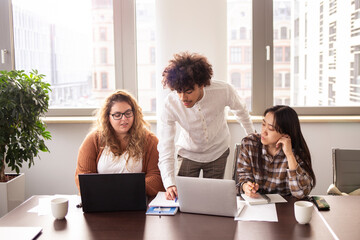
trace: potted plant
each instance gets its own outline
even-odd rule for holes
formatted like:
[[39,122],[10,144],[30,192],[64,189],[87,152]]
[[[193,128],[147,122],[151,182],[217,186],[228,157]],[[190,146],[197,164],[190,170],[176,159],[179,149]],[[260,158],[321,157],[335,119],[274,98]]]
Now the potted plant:
[[[0,71],[0,187],[5,188],[1,185],[12,182],[14,177],[19,175],[21,166],[23,168],[23,162],[27,162],[29,169],[34,163],[34,158],[38,155],[39,151],[47,152],[49,151],[44,141],[51,139],[51,135],[46,129],[45,123],[39,118],[48,110],[49,102],[49,98],[50,84],[43,81],[44,75],[38,73],[35,69],[27,75],[24,71],[15,71]],[[5,195],[9,195],[9,189],[7,193],[0,193],[0,204],[3,204]],[[16,174],[5,174],[5,166],[16,172]],[[8,211],[12,208],[4,210],[4,206],[0,206],[0,216],[2,215],[1,211]]]

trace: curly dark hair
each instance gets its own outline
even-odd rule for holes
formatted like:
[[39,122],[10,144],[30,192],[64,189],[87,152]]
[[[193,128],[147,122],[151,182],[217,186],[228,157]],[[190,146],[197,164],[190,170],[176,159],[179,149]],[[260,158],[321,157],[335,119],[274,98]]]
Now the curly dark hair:
[[174,59],[170,60],[168,65],[165,69],[162,74],[163,78],[162,83],[164,88],[168,86],[171,90],[175,90],[178,92],[182,92],[186,91],[190,89],[194,89],[195,83],[199,86],[205,86],[210,85],[210,80],[213,74],[212,65],[208,62],[207,58],[197,53],[182,52],[174,55]]

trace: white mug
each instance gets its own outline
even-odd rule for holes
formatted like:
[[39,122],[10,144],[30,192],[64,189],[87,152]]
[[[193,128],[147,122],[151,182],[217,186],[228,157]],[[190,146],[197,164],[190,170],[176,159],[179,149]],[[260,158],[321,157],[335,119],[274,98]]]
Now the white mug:
[[68,199],[64,198],[56,198],[51,200],[51,207],[52,213],[55,218],[59,220],[62,219],[64,219],[67,214],[68,210]]
[[298,223],[302,224],[306,224],[310,222],[312,217],[313,209],[313,203],[308,201],[298,201],[294,203],[294,207],[295,217]]

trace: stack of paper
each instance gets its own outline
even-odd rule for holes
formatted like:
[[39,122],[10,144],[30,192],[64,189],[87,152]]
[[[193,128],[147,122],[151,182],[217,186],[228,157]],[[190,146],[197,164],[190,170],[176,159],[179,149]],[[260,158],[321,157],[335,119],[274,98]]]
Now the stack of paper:
[[[234,220],[239,221],[261,221],[276,222],[278,221],[276,208],[274,203],[269,203],[271,204],[255,205],[248,205],[246,204],[242,210],[234,219]],[[238,206],[243,202],[238,199]]]
[[149,208],[146,213],[146,214],[151,215],[174,215],[176,214],[178,210],[179,204],[177,201],[173,200],[167,200],[165,194],[165,192],[158,192],[157,196],[149,203]]
[[167,200],[165,194],[165,192],[158,192],[157,196],[149,203],[149,207],[159,206],[164,207],[179,207],[179,202],[174,200]]
[[240,196],[244,199],[248,200],[244,201],[237,197],[237,202],[239,211],[234,220],[241,221],[263,221],[276,222],[278,221],[276,208],[274,203],[283,203],[288,201],[278,194],[266,194],[266,197],[270,199],[266,201],[267,204],[250,204],[250,201],[264,202],[261,198],[255,200],[250,198],[244,194]]

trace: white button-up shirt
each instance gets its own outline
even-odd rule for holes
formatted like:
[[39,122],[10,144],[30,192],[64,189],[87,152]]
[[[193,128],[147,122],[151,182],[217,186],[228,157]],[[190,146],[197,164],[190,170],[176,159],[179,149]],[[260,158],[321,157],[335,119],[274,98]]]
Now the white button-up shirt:
[[174,141],[176,133],[176,123],[180,124],[181,130],[176,146],[179,155],[197,162],[207,163],[215,160],[221,156],[229,146],[230,142],[230,134],[225,115],[225,107],[228,105],[236,117],[237,121],[243,126],[247,134],[254,133],[254,127],[252,123],[247,109],[234,88],[229,83],[218,81],[211,81],[211,85],[203,88],[204,94],[202,98],[191,108],[185,107],[175,91],[168,94],[164,101],[164,106],[159,123],[159,141],[158,145],[159,157],[159,167],[164,185],[165,189],[175,184],[174,172],[175,150],[175,145]]

